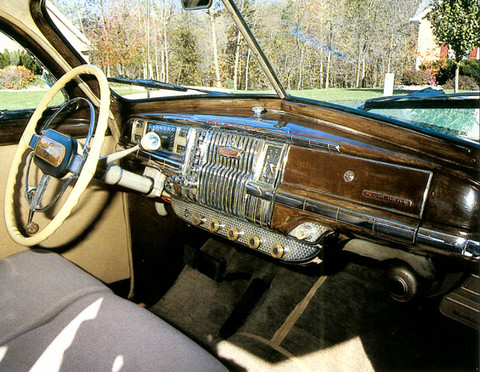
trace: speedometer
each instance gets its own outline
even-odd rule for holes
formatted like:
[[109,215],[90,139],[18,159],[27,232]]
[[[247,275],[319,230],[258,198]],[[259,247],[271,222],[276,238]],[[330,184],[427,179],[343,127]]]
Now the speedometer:
[[175,134],[178,127],[169,125],[157,123],[148,123],[147,132],[155,132],[160,137],[161,141],[161,149],[169,151],[172,151],[175,139]]

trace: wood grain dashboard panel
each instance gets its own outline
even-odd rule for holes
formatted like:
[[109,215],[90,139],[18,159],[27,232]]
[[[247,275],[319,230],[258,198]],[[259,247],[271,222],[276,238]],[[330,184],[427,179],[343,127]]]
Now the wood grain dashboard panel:
[[425,205],[429,187],[431,182],[432,172],[424,170],[360,158],[318,151],[296,147],[292,147],[289,152],[282,180],[279,189],[291,190],[295,188],[296,192],[305,196],[312,195],[312,191],[344,199],[348,201],[386,210],[407,216],[421,219]]

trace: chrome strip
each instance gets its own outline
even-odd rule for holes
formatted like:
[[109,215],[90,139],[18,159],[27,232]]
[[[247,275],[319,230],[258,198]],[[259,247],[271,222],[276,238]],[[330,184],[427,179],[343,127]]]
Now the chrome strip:
[[423,216],[427,200],[428,195],[430,190],[433,178],[433,172],[430,172],[430,173],[424,193],[423,197],[423,201],[421,207],[419,215],[421,219]]
[[326,150],[330,152],[334,152],[341,153],[341,148],[339,144],[333,142],[310,138],[297,135],[291,134],[288,136],[292,143],[292,144],[304,147],[316,149],[321,149]]
[[334,220],[334,221],[348,224],[369,232],[373,232],[396,239],[409,244],[421,244],[444,251],[455,255],[459,255],[466,259],[480,261],[480,242],[435,230],[425,228],[401,223],[345,208],[340,207],[324,202],[282,191],[275,192],[275,190],[256,183],[251,182],[247,184],[246,190],[247,194],[282,205],[311,213]]
[[417,243],[428,245],[454,254],[458,254],[467,259],[476,261],[480,261],[480,242],[474,240],[461,237],[438,231],[425,228],[420,228],[417,235]]
[[182,169],[183,163],[184,162],[172,159],[169,155],[158,153],[153,152],[149,152],[142,150],[139,151],[139,156],[142,156],[151,159],[155,160],[155,161],[160,163],[159,165],[176,170]]

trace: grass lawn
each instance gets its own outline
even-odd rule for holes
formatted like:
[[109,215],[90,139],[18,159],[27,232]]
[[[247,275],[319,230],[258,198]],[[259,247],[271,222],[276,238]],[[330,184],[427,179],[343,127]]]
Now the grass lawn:
[[[300,97],[317,100],[330,102],[337,101],[363,101],[370,98],[381,97],[383,94],[383,89],[365,88],[367,89],[352,89],[332,88],[327,89],[323,89],[301,90],[300,91],[294,90],[288,91],[289,95]],[[399,92],[394,92],[394,94],[405,94],[405,91],[397,91]]]
[[[383,96],[383,89],[367,88],[359,89],[330,88],[328,89],[293,90],[289,90],[286,92],[290,95],[304,98],[330,102],[339,101],[363,101],[369,98],[379,97]],[[241,93],[256,94],[267,93],[274,94],[274,91],[231,91],[234,93]],[[395,91],[394,94],[405,94],[410,93],[405,91]]]
[[[21,90],[17,91],[7,90],[0,90],[0,110],[11,110],[31,108],[36,108],[48,91],[47,89],[43,90]],[[142,90],[127,88],[115,88],[115,91],[121,95],[125,95],[144,91]],[[50,105],[58,105],[64,102],[63,94],[60,91],[54,98]]]
[[[352,89],[331,88],[327,89],[320,89],[304,90],[298,91],[294,90],[288,91],[289,95],[322,101],[335,102],[350,101],[354,106],[369,98],[380,97],[384,94],[382,89],[367,88],[363,89]],[[0,110],[6,110],[28,108],[35,108],[48,90],[32,90],[10,91],[4,91],[0,90]],[[132,94],[145,92],[144,88],[120,87],[114,87],[116,93],[126,96]],[[232,91],[232,93],[246,93],[250,94],[267,93],[275,93],[272,91]],[[63,97],[59,92],[51,104],[56,105],[63,102]],[[406,94],[411,93],[408,91],[395,91],[394,94]],[[446,93],[450,93],[448,90]]]
[[[33,108],[37,107],[42,98],[43,98],[49,90],[30,90],[8,91],[4,91],[0,90],[0,110],[11,110],[20,109]],[[57,105],[63,102],[63,95],[60,93],[54,97],[54,99],[50,105]]]

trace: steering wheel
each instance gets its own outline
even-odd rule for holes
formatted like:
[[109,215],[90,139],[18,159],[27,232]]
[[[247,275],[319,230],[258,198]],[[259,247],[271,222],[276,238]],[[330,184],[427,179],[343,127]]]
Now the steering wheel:
[[[29,246],[37,245],[52,235],[70,215],[95,173],[108,124],[110,101],[110,91],[106,77],[100,68],[90,65],[81,65],[68,72],[54,84],[35,110],[27,125],[21,138],[12,162],[7,181],[5,196],[5,214],[6,226],[9,234],[14,241],[22,245]],[[83,74],[94,75],[99,83],[100,93],[99,113],[94,136],[92,137],[95,126],[93,105],[86,100],[90,106],[91,118],[90,125],[86,141],[82,148],[75,139],[47,127],[61,110],[80,98],[67,101],[53,116],[47,120],[40,133],[36,134],[36,127],[48,105],[59,91],[68,83]],[[31,152],[27,161],[27,177],[25,189],[25,194],[29,208],[29,220],[26,229],[30,236],[26,236],[19,230],[14,210],[14,195],[17,184],[18,174],[22,169],[21,164],[27,151]],[[51,221],[39,231],[38,225],[32,222],[34,212],[43,211],[54,205],[70,182],[76,178],[75,185],[65,201]],[[59,179],[66,179],[63,187],[46,207],[41,206],[42,199],[51,177]],[[28,186],[28,174],[32,158],[42,175],[39,184],[33,187]]]

